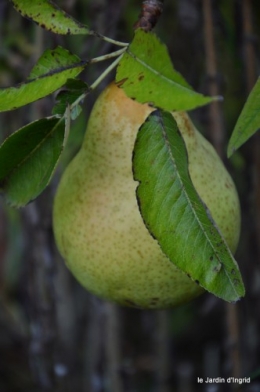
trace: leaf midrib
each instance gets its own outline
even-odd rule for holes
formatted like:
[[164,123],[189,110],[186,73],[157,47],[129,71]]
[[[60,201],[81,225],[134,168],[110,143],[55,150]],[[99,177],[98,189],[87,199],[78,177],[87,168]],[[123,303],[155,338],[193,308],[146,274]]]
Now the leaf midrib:
[[[186,190],[186,185],[181,179],[172,151],[167,135],[166,131],[163,129],[166,127],[162,122],[161,124],[162,134],[170,156],[170,161],[173,165],[175,169],[179,182],[182,186],[182,191],[193,214],[195,219],[202,231],[205,238],[210,245],[213,252],[222,268],[223,267],[224,272],[232,286],[234,293],[240,297],[239,293],[237,291],[224,263],[220,261],[218,253],[215,249],[202,224],[191,202],[188,194]],[[216,224],[214,224],[214,227],[218,232],[223,242],[226,244],[226,242],[218,228]],[[207,214],[209,219],[210,219],[215,223],[206,204],[203,202],[207,209]],[[230,251],[228,245],[227,248],[232,260],[235,261]],[[201,199],[197,191],[196,192],[200,200]],[[186,144],[185,147],[186,149]],[[196,191],[195,187],[194,188]]]

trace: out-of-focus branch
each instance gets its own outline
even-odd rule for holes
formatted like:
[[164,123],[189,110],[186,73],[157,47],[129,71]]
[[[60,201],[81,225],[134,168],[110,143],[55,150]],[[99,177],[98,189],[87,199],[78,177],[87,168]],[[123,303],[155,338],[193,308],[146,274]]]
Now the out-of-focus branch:
[[[209,87],[209,95],[214,96],[219,95],[219,90],[218,77],[216,56],[214,40],[213,24],[212,5],[212,1],[207,0],[203,0],[204,30],[205,57],[206,63],[206,71],[208,79]],[[222,111],[219,102],[215,101],[209,107],[209,123],[210,135],[213,143],[216,149],[220,156],[223,156],[223,143],[224,137],[223,122]]]
[[[48,188],[44,198],[40,197],[32,203],[27,206],[22,212],[25,237],[25,255],[28,267],[27,280],[27,285],[28,305],[27,309],[30,322],[30,331],[29,358],[32,374],[36,384],[37,390],[43,392],[57,389],[57,379],[55,371],[55,361],[57,334],[55,279],[56,273],[56,268],[53,255],[53,239],[51,233],[52,220],[50,206],[53,200]],[[34,36],[34,51],[31,59],[33,63],[39,56],[44,48],[44,37],[43,30],[35,25]],[[31,111],[29,115],[31,120],[42,117],[45,109],[41,101],[38,102],[31,106]]]
[[170,358],[169,343],[170,339],[169,334],[169,313],[166,309],[165,311],[157,311],[157,342],[156,359],[157,363],[156,370],[157,388],[158,392],[169,392],[170,390],[169,384],[170,374]]
[[[252,0],[244,0],[242,3],[243,27],[244,48],[244,62],[246,82],[246,88],[248,95],[253,87],[255,83],[257,78],[256,61],[256,55],[254,43],[254,38],[252,20]],[[258,132],[254,137],[253,147],[253,158],[254,170],[253,175],[254,185],[254,218],[256,234],[255,236],[256,240],[257,247],[258,261],[260,257],[260,248],[259,244],[260,238],[260,183],[259,179],[260,165],[260,136]]]
[[154,28],[157,23],[160,16],[163,10],[163,4],[164,0],[145,0],[147,1],[143,1],[141,14],[140,12],[138,21],[134,24],[134,29],[140,28],[144,30],[145,31],[150,31]]
[[[217,69],[217,64],[213,28],[214,28],[212,8],[212,1],[207,0],[203,0],[204,28],[205,51],[206,61],[206,69],[210,81],[209,90],[210,95],[219,95],[217,77],[218,74]],[[231,365],[232,376],[239,377],[241,373],[241,355],[239,347],[240,336],[238,318],[238,313],[236,305],[231,304],[227,304],[226,309],[226,316],[228,340],[228,352]],[[221,157],[224,157],[224,150],[223,146],[224,136],[224,130],[222,118],[222,110],[219,102],[213,102],[210,106],[210,111],[209,115],[210,119],[210,133],[213,144]]]
[[[256,279],[257,271],[259,274],[260,248],[260,183],[259,179],[260,167],[260,135],[258,131],[249,142],[248,146],[250,157],[250,168],[252,175],[252,190],[249,197],[253,194],[253,197],[250,202],[251,214],[249,214],[250,229],[251,233],[250,238],[253,241],[255,248],[253,252],[254,256],[254,272],[251,268],[251,294],[251,298],[259,295],[259,286]],[[253,20],[254,11],[253,10],[253,2],[250,0],[243,0],[242,3],[243,27],[243,58],[245,74],[245,86],[248,96],[257,80],[257,55],[255,43],[255,38]],[[252,331],[254,330],[259,331],[259,318],[256,317],[253,311],[248,322],[248,331],[250,327],[250,342]],[[248,345],[248,355],[254,358],[255,354],[255,347],[257,346],[254,341],[253,345]],[[252,242],[249,240],[248,244],[251,246]],[[255,302],[252,307],[255,308]]]
[[226,318],[228,337],[228,346],[227,346],[231,364],[232,377],[239,378],[241,375],[241,357],[240,344],[239,346],[240,340],[240,332],[238,318],[238,310],[237,305],[227,303],[226,308]]
[[28,291],[28,313],[30,321],[30,334],[29,357],[32,373],[39,391],[44,391],[51,390],[55,385],[54,362],[54,358],[56,334],[55,298],[53,281],[54,275],[53,257],[50,248],[48,228],[44,225],[47,224],[47,219],[42,216],[42,204],[39,200],[27,206],[23,213],[26,238],[26,246],[25,250],[28,264],[28,279],[27,283]]
[[108,382],[109,386],[108,390],[112,392],[123,392],[124,388],[122,378],[120,372],[120,368],[122,364],[121,355],[121,342],[119,320],[119,312],[120,308],[116,305],[112,303],[107,303],[106,306],[106,363]]
[[105,315],[105,303],[94,296],[90,296],[89,301],[90,303],[88,307],[89,308],[88,317],[88,325],[85,331],[86,337],[85,335],[84,353],[85,351],[84,362],[84,387],[83,389],[89,392],[99,392],[102,384],[103,375],[100,370],[100,364],[102,363],[104,352],[104,345],[107,339],[107,337],[104,331],[105,325],[104,321]]
[[253,37],[252,14],[252,4],[251,0],[244,0],[242,3],[243,26],[244,46],[244,62],[246,74],[246,84],[247,92],[249,93],[253,87],[256,81],[256,59],[254,43]]

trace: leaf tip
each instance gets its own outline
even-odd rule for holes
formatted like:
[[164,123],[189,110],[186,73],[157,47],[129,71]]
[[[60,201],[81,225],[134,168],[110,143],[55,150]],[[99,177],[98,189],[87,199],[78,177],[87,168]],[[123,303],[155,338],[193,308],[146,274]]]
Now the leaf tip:
[[235,147],[231,147],[231,145],[228,145],[227,153],[227,157],[230,158],[231,158],[232,155],[236,152],[236,148]]

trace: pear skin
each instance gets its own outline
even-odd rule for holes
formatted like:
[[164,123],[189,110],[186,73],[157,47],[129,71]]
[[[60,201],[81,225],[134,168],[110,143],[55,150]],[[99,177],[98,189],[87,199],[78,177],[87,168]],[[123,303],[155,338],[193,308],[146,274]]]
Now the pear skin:
[[[56,243],[70,270],[79,282],[92,293],[100,297],[124,305],[142,308],[159,309],[173,307],[186,302],[200,295],[204,290],[181,271],[165,256],[156,240],[149,233],[141,217],[136,200],[136,188],[138,184],[133,178],[132,167],[132,153],[138,129],[153,109],[147,105],[139,104],[125,95],[124,91],[112,83],[100,94],[90,116],[84,141],[79,152],[67,167],[63,175],[55,197],[53,216],[53,225]],[[216,152],[209,142],[197,131],[186,113],[180,112],[173,114],[184,139],[188,153],[190,176],[197,191],[209,210],[232,251],[236,250],[240,229],[240,210],[238,196],[233,182]]]

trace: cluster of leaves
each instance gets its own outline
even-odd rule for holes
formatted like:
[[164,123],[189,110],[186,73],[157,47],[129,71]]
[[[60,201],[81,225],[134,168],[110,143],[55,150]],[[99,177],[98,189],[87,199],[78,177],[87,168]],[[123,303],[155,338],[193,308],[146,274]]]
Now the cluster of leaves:
[[[130,45],[114,41],[121,49],[109,55],[87,61],[80,58],[61,47],[44,52],[32,70],[26,81],[17,86],[0,90],[0,111],[12,110],[40,99],[62,88],[57,97],[57,102],[50,117],[37,120],[18,130],[5,140],[0,148],[0,187],[8,203],[16,207],[22,207],[39,195],[49,183],[65,145],[70,128],[70,122],[77,117],[81,109],[81,103],[87,95],[109,71],[117,66],[116,80],[122,87],[128,96],[142,103],[148,102],[160,110],[151,115],[139,132],[133,163],[137,177],[143,185],[139,187],[139,197],[145,199],[150,192],[149,187],[160,178],[171,175],[168,170],[158,176],[158,171],[168,157],[172,164],[170,170],[177,172],[177,180],[173,185],[178,188],[185,186],[185,196],[184,203],[187,203],[187,223],[195,217],[199,225],[193,230],[201,232],[203,248],[207,249],[196,268],[191,265],[184,266],[182,261],[178,266],[183,269],[195,280],[199,280],[203,288],[228,301],[235,301],[244,295],[244,288],[238,267],[222,237],[197,194],[188,175],[188,161],[184,143],[172,116],[164,111],[189,110],[209,103],[218,97],[207,97],[195,92],[178,72],[173,67],[167,49],[154,34],[137,30]],[[27,1],[12,0],[13,6],[23,16],[29,18],[40,26],[57,34],[77,34],[94,35],[112,42],[109,38],[102,37],[71,17],[49,0]],[[228,152],[229,156],[259,128],[260,116],[257,106],[260,89],[259,81],[251,94],[240,117],[229,144]],[[76,77],[91,63],[108,59],[117,57],[102,76],[89,87]],[[162,238],[158,232],[158,226],[170,226],[177,230],[178,222],[170,221],[149,221],[149,215],[141,211],[144,219],[157,239],[167,256],[172,259],[171,253],[167,250],[167,244],[171,241],[170,237]],[[153,151],[156,157],[162,143],[166,146],[165,153],[158,162],[157,171],[151,173],[145,164],[147,151]],[[209,273],[208,261],[213,250],[217,267],[214,274]],[[218,242],[222,243],[221,259],[215,247]],[[151,180],[146,189],[144,179],[148,172]],[[162,208],[159,199],[154,204],[153,209]],[[175,203],[174,196],[168,202]],[[213,229],[214,236],[208,235]],[[198,275],[198,271],[204,271],[202,275]]]

